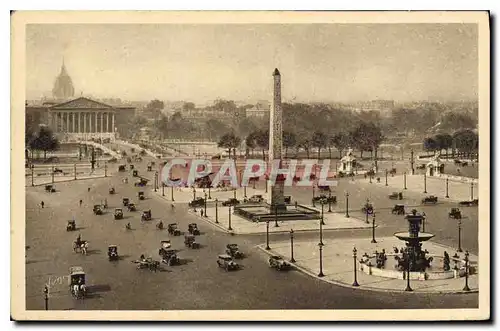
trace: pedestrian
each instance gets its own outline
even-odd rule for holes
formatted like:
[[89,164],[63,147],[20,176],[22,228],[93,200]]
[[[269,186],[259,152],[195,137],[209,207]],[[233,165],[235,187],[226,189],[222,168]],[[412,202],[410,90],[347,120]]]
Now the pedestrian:
[[45,201],[41,201],[41,208],[44,208],[45,203],[43,202]]
[[89,187],[88,187],[88,191],[89,193],[91,188]]
[[200,210],[201,217],[203,217],[203,209]]
[[83,201],[81,198],[79,201],[80,208],[82,205]]

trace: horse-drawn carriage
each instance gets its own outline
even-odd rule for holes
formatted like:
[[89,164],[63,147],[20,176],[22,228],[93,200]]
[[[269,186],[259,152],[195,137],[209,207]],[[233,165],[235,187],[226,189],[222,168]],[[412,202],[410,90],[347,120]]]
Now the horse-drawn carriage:
[[461,211],[457,208],[451,208],[450,212],[448,214],[450,219],[451,218],[456,219],[460,219],[462,218]]
[[391,213],[393,214],[400,215],[404,215],[405,213],[405,208],[403,204],[397,204],[392,208]]
[[183,237],[185,238],[184,241],[185,246],[193,249],[197,249],[200,248],[200,245],[197,241],[196,243],[196,238],[194,235],[190,234],[187,234]]
[[152,217],[151,210],[147,210],[143,211],[141,218],[141,221],[148,221],[152,220]]
[[159,254],[162,260],[162,262],[170,266],[176,265],[180,264],[180,260],[176,253],[176,251],[172,249],[167,249],[163,247],[159,249]]
[[102,215],[103,213],[103,209],[102,205],[94,205],[93,208],[93,213],[96,215]]
[[87,291],[86,286],[86,275],[82,267],[78,266],[74,266],[69,268],[69,274],[70,272],[68,283],[69,281],[69,288],[71,293],[75,298],[82,299],[85,297]]
[[45,191],[49,193],[53,193],[56,192],[55,186],[51,185],[45,185]]
[[438,200],[439,199],[435,196],[432,195],[424,197],[421,201],[422,204],[437,204]]
[[401,192],[393,192],[393,193],[389,195],[389,199],[396,200],[402,200],[403,198],[403,193]]
[[75,231],[76,229],[76,224],[75,220],[68,220],[66,230],[69,231]]
[[168,224],[168,231],[169,235],[172,235],[177,236],[181,235],[181,231],[178,228],[178,227],[177,223],[170,223],[172,224]]
[[78,252],[84,255],[87,255],[88,247],[88,241],[82,240],[77,240],[73,242],[73,249],[75,253],[79,253]]
[[199,230],[196,223],[192,223],[188,225],[188,232],[193,235],[200,235],[200,231]]
[[137,210],[136,205],[133,203],[129,202],[127,206],[128,211],[132,212]]
[[114,212],[114,219],[116,220],[123,219],[123,210],[120,208],[116,208]]
[[108,248],[108,257],[109,261],[115,261],[119,259],[118,251],[118,247],[115,245],[109,245]]
[[113,187],[109,189],[109,194],[110,194],[112,195],[116,193],[115,188]]
[[139,191],[141,192],[138,192],[138,199],[141,200],[145,200],[145,195],[143,191]]
[[128,206],[129,202],[130,202],[129,198],[126,198],[126,197],[122,199],[123,206],[126,206],[124,207]]
[[244,257],[244,256],[243,252],[240,251],[237,244],[230,244],[226,245],[226,254],[236,259],[240,259]]

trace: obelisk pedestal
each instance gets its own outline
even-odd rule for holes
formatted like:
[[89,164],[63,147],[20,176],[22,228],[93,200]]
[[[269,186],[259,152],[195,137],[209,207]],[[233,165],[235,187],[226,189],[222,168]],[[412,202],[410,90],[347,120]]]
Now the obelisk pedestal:
[[[269,157],[268,165],[268,169],[271,169],[275,161],[278,159],[281,167],[282,155],[282,116],[281,93],[281,76],[279,70],[276,68],[273,73],[273,95],[272,108],[270,114],[269,141],[269,149],[268,153]],[[268,195],[267,199],[272,213],[278,212],[279,213],[286,211],[286,205],[284,199],[284,180],[279,180],[279,177],[274,183],[269,180],[267,184],[268,186]]]

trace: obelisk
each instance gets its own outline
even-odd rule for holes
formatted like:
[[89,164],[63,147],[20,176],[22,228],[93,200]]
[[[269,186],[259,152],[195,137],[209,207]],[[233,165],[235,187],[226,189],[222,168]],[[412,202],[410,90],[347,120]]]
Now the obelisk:
[[[279,70],[276,68],[273,73],[273,95],[272,106],[270,114],[269,141],[269,149],[268,153],[269,157],[269,167],[272,167],[276,160],[280,160],[279,164],[281,165],[282,155],[282,115],[281,92],[281,76]],[[268,183],[269,193],[268,202],[271,206],[271,212],[278,212],[286,211],[286,206],[284,200],[284,180],[276,180],[273,184],[270,180]]]

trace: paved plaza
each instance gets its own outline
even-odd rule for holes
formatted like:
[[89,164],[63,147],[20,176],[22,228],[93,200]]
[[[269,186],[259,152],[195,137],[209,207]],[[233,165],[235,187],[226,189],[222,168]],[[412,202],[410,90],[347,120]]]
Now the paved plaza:
[[[348,287],[352,287],[354,279],[354,267],[353,248],[357,248],[357,279],[360,289],[395,292],[402,291],[406,288],[406,279],[397,279],[370,275],[360,270],[359,260],[364,253],[371,255],[376,251],[381,252],[384,248],[388,255],[387,265],[390,270],[392,265],[397,264],[393,255],[393,247],[403,247],[405,243],[394,237],[380,237],[376,238],[377,243],[371,243],[371,237],[366,238],[355,238],[329,239],[323,240],[323,271],[324,277],[318,277],[320,263],[319,258],[318,240],[294,241],[294,265],[308,274],[324,281]],[[411,287],[415,292],[450,293],[463,292],[465,281],[464,277],[450,279],[432,280],[416,280],[411,278]],[[266,244],[259,245],[260,249],[269,254],[282,256],[289,262],[291,258],[291,244],[289,240],[279,242],[272,242],[270,246],[271,250],[265,250]],[[430,256],[443,256],[443,252],[447,251],[450,257],[455,253],[456,249],[431,242],[423,243],[423,248],[429,251]],[[469,276],[469,286],[472,291],[478,291],[478,274]],[[478,256],[470,255],[471,265],[476,265]],[[463,261],[464,253],[459,253],[459,260]],[[455,267],[452,261],[451,268]]]

